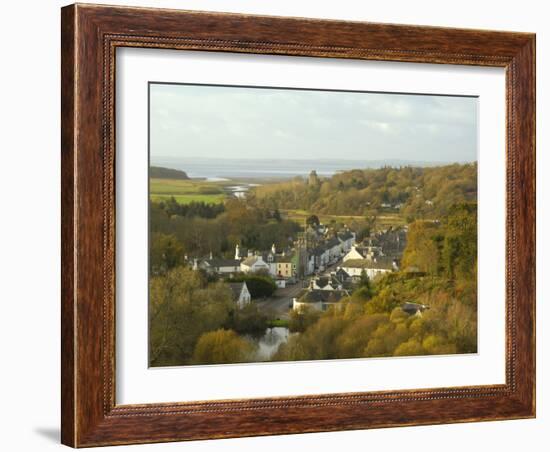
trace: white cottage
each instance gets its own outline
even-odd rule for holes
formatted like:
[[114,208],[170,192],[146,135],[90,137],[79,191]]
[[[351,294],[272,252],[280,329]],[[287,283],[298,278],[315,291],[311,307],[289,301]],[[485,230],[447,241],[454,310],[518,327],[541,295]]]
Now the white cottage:
[[338,268],[339,270],[343,270],[351,277],[360,277],[363,272],[371,279],[398,269],[396,262],[390,259],[375,259],[371,260],[367,259],[349,259],[342,263]]
[[251,295],[248,289],[246,282],[237,282],[233,283],[228,283],[233,293],[233,298],[239,308],[242,308],[247,305],[251,302]]
[[245,273],[253,273],[257,272],[262,271],[270,272],[270,265],[264,261],[261,256],[250,256],[243,260],[240,264],[240,270]]

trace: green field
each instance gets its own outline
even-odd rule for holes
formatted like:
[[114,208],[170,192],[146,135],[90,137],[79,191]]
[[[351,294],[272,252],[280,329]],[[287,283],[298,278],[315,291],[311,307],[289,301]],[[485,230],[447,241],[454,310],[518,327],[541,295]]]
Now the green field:
[[216,204],[221,203],[225,199],[225,195],[202,195],[184,194],[182,195],[151,195],[150,199],[154,201],[159,201],[168,200],[173,197],[179,204],[187,204],[193,202],[203,202],[209,204]]
[[182,180],[160,179],[150,179],[150,198],[155,201],[159,200],[168,199],[174,197],[178,203],[185,204],[192,202],[203,202],[213,204],[222,202],[227,196],[224,187],[229,182],[211,182],[200,180]]
[[[193,202],[202,202],[210,204],[222,203],[228,196],[226,188],[243,182],[234,180],[228,181],[184,180],[162,179],[151,178],[150,181],[150,199],[156,201],[169,199],[173,196],[177,202],[181,204],[187,204]],[[405,224],[404,219],[397,213],[383,213],[377,216],[377,223],[379,227],[399,226]],[[338,215],[320,214],[318,216],[321,222],[328,224],[333,220],[344,223],[364,219],[362,216]],[[305,210],[280,210],[286,218],[303,225],[306,219],[312,213]]]

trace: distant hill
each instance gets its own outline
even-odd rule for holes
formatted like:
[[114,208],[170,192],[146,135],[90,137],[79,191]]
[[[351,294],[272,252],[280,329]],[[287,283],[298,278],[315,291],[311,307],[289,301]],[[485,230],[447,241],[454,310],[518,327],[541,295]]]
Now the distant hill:
[[186,180],[190,179],[186,173],[186,172],[178,170],[168,168],[151,166],[149,174],[150,178],[167,179]]

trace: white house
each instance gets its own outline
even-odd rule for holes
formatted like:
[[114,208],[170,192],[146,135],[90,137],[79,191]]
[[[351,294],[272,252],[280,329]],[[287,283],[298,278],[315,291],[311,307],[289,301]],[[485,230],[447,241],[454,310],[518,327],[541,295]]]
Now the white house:
[[270,265],[264,261],[261,256],[250,256],[243,260],[240,264],[240,270],[245,273],[254,273],[259,271],[263,271],[270,272]]
[[358,246],[354,244],[347,254],[343,258],[344,262],[348,260],[357,259],[365,259],[372,260],[376,258],[384,255],[381,247],[377,246]]
[[195,270],[199,268],[203,269],[209,273],[215,273],[220,274],[229,275],[240,272],[242,270],[240,268],[241,264],[240,260],[228,259],[214,258],[206,259],[199,262],[195,261],[194,268]]
[[286,286],[286,279],[282,277],[278,277],[275,279],[275,283],[278,289],[279,288],[283,288],[283,290]]
[[320,245],[315,248],[310,252],[313,257],[314,267],[315,269],[324,270],[326,266],[329,262],[329,258],[330,252],[326,247]]
[[371,280],[381,275],[397,270],[397,265],[394,260],[388,259],[376,258],[372,260],[364,259],[349,259],[342,263],[338,268],[346,272],[350,277],[360,277],[364,271]]
[[239,308],[242,308],[247,305],[251,302],[251,295],[248,289],[246,282],[236,282],[234,283],[230,283],[228,284],[233,292],[233,296],[234,300]]
[[345,231],[343,232],[338,233],[338,238],[342,246],[342,250],[345,254],[346,253],[352,249],[352,247],[355,243],[355,233],[354,233],[350,231]]
[[310,289],[319,290],[326,290],[330,291],[337,290],[343,290],[343,285],[341,281],[339,281],[335,274],[332,274],[328,276],[319,276],[311,279],[310,284]]
[[329,264],[336,262],[342,256],[343,252],[343,248],[340,241],[337,237],[333,237],[333,238],[327,241],[324,247],[328,250],[329,256],[328,258]]
[[308,289],[299,294],[297,298],[293,298],[293,310],[299,311],[306,309],[312,309],[320,311],[324,311],[328,309],[329,306],[334,305],[341,301],[341,299],[350,295],[346,290],[332,290],[332,291],[312,289]]
[[364,259],[365,257],[364,252],[364,248],[353,246],[349,251],[343,258],[343,262],[350,260]]

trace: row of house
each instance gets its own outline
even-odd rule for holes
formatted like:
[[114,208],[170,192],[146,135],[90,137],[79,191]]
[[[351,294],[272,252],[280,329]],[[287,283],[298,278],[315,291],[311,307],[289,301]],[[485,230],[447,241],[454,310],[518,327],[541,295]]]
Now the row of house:
[[[336,270],[328,274],[312,277],[308,287],[298,294],[293,300],[293,309],[300,310],[306,306],[323,311],[345,298],[358,280],[364,275],[374,279],[388,273],[399,270],[399,261],[406,243],[406,229],[400,229],[394,230],[390,228],[386,231],[381,231],[372,235],[361,244],[356,244],[354,238],[346,243],[347,247],[342,246],[339,254],[335,253],[332,257],[336,261],[342,258]],[[404,306],[404,310],[409,313],[415,309],[414,303],[409,303]],[[321,264],[330,265],[331,255],[329,251]],[[416,311],[420,312],[426,307],[420,307]],[[344,241],[339,241],[343,245]]]
[[195,270],[201,269],[211,274],[229,276],[239,273],[253,273],[264,272],[273,277],[279,287],[285,287],[287,281],[298,277],[298,266],[302,265],[300,275],[310,275],[316,272],[325,270],[327,266],[335,264],[352,249],[355,242],[355,233],[348,230],[337,233],[332,237],[321,241],[313,249],[308,249],[307,244],[305,246],[299,245],[294,249],[277,252],[274,244],[269,252],[261,252],[249,250],[242,250],[238,244],[236,245],[234,259],[228,259],[210,256],[206,259],[193,259],[193,266]]
[[238,273],[252,273],[265,272],[275,279],[279,287],[284,287],[286,280],[293,277],[296,273],[296,263],[293,255],[286,252],[278,253],[274,244],[269,252],[264,253],[242,250],[237,243],[235,250],[235,255],[234,259],[215,258],[211,255],[208,259],[194,259],[193,264],[193,270],[201,269],[210,274],[216,274],[224,276],[231,276]]
[[308,259],[305,274],[308,275],[312,274],[317,271],[324,271],[327,267],[336,263],[337,262],[350,251],[355,243],[355,233],[349,230],[345,230],[326,240],[319,244],[315,247],[308,251]]
[[346,273],[352,278],[358,278],[365,274],[372,279],[393,271],[399,270],[399,262],[406,245],[406,228],[394,229],[390,228],[385,231],[379,231],[373,234],[361,244],[354,244],[349,252],[344,256],[338,269]]

